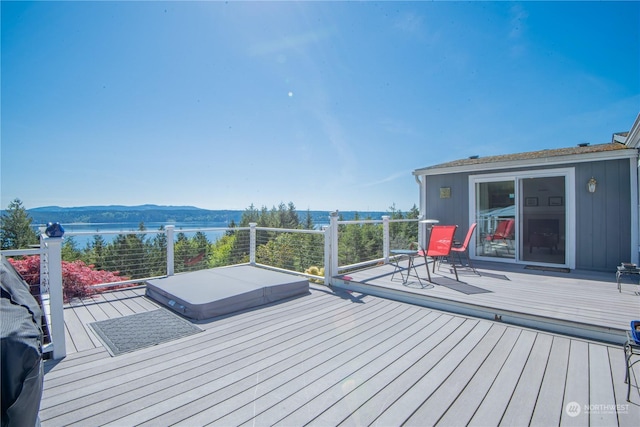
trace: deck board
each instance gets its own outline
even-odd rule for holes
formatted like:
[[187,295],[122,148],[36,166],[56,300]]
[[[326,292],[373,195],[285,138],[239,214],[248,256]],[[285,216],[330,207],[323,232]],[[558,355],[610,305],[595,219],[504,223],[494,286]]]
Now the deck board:
[[[632,389],[632,404],[625,407],[624,361],[622,347],[463,316],[365,294],[313,286],[309,295],[206,321],[195,322],[204,332],[112,358],[102,346],[91,344],[83,321],[152,310],[158,307],[144,296],[142,289],[109,292],[67,307],[64,314],[70,336],[81,350],[69,354],[63,361],[46,361],[45,388],[40,411],[42,426],[82,425],[307,425],[458,425],[467,423],[489,425],[573,425],[636,425],[640,415],[640,392]],[[594,412],[573,418],[566,415],[565,406],[570,399],[582,405],[620,405],[620,409],[611,413]],[[640,378],[640,364],[634,373]]]
[[70,326],[67,320],[67,318],[70,316],[65,313],[65,326],[64,330],[65,336],[65,341],[66,353],[69,354],[74,354],[78,352],[79,351],[75,344],[71,335]]
[[[285,384],[288,391],[295,389],[294,382],[302,376],[309,382],[311,375],[309,371],[314,369],[319,371],[338,362],[346,353],[355,351],[377,333],[385,318],[376,317],[374,312],[367,316],[363,316],[361,325],[348,334],[327,340],[335,332],[335,328],[329,327],[315,340],[304,339],[294,343],[288,349],[290,353],[274,352],[251,366],[249,373],[244,378],[242,384],[237,383],[227,390],[218,391],[209,383],[195,390],[195,395],[201,397],[194,403],[180,395],[181,402],[186,404],[198,415],[183,422],[198,426],[208,419],[215,419],[215,413],[224,414],[231,412],[248,403],[258,404],[261,390],[273,391]],[[184,421],[180,419],[174,420],[172,416],[181,416],[177,411],[162,417],[163,421],[172,422]],[[346,318],[333,318],[338,321],[351,320],[351,313],[346,313]],[[396,313],[400,322],[410,313]],[[217,401],[223,401],[211,409]],[[328,350],[320,352],[323,347]],[[300,350],[306,350],[301,355]],[[224,424],[224,419],[218,421]],[[255,387],[258,380],[259,387]]]
[[[572,340],[570,346],[564,395],[564,401],[565,405],[570,402],[589,402],[589,364],[588,343],[580,341]],[[562,410],[561,423],[568,426],[577,425],[584,425],[583,417],[577,416],[570,416],[567,410]]]
[[[208,335],[198,334],[188,340],[193,351],[183,354],[182,348],[177,351],[171,346],[157,346],[163,349],[149,349],[129,355],[128,365],[121,368],[113,364],[114,358],[102,359],[84,366],[83,372],[79,372],[77,367],[75,375],[83,380],[77,384],[83,390],[71,390],[66,392],[76,394],[65,396],[61,393],[55,393],[55,388],[61,381],[64,385],[70,380],[76,380],[64,371],[59,376],[55,370],[48,377],[52,392],[51,399],[43,399],[44,406],[53,405],[68,398],[81,397],[96,390],[107,389],[119,384],[124,384],[123,388],[117,392],[125,392],[127,387],[131,388],[132,382],[145,381],[150,382],[149,375],[153,372],[160,372],[159,379],[171,374],[177,380],[194,366],[200,364],[203,357],[210,356],[211,352],[216,351],[215,358],[211,362],[224,363],[226,359],[235,357],[238,353],[238,348],[234,352],[226,350],[233,347],[233,342],[226,340],[212,347],[214,343],[225,337],[214,333]],[[265,333],[262,339],[266,341],[275,338],[277,332]],[[256,342],[245,340],[245,348],[256,349]],[[111,375],[113,368],[118,370],[118,376]],[[78,406],[86,405],[86,402],[78,401]],[[171,367],[175,368],[173,372],[165,371]],[[243,361],[247,354],[240,353]],[[91,371],[90,377],[86,374]],[[103,397],[109,398],[106,393]]]
[[121,316],[131,315],[142,311],[136,311],[131,308],[127,303],[127,299],[122,292],[107,292],[103,294],[106,301],[108,301],[112,306],[119,314]]
[[628,427],[637,427],[640,416],[640,392],[637,387],[640,382],[640,370],[636,364],[636,380],[631,383],[636,384],[636,388],[631,390],[631,403],[626,401],[627,386],[624,382],[625,371],[624,366],[624,356],[623,352],[620,348],[612,347],[607,347],[609,357],[613,383],[613,388],[616,405],[622,405],[621,410],[617,411],[618,419],[618,425]]
[[559,425],[561,416],[563,411],[564,394],[567,371],[567,366],[569,358],[569,350],[571,343],[570,339],[563,337],[554,337],[545,372],[531,422],[531,426],[542,426]]
[[73,304],[71,306],[77,317],[79,322],[82,324],[90,343],[86,343],[90,348],[94,348],[98,347],[102,345],[101,341],[99,340],[89,325],[96,321],[96,317],[88,310],[84,304]]
[[[227,374],[233,374],[234,370],[252,366],[260,361],[267,354],[263,348],[259,346],[259,342],[251,342],[251,336],[243,335],[247,352],[253,352],[255,355],[253,359],[248,359],[249,354],[236,352],[227,354],[224,349],[222,355],[213,355],[209,354],[212,350],[205,348],[182,357],[178,366],[172,371],[168,371],[170,365],[174,365],[176,359],[166,360],[162,364],[151,367],[144,368],[140,365],[146,364],[146,360],[142,360],[130,367],[121,369],[119,377],[115,378],[108,372],[100,376],[96,376],[79,385],[83,391],[76,396],[80,398],[86,393],[92,391],[93,384],[99,384],[99,388],[107,388],[124,381],[129,383],[134,382],[141,386],[140,381],[161,380],[167,375],[184,384],[192,387],[200,377],[206,382],[206,377],[201,376],[207,373],[192,370],[195,366],[202,365],[201,360],[206,357],[212,358],[211,363],[221,363],[224,367],[217,370]],[[277,334],[283,335],[282,327],[274,327],[270,336],[268,330],[260,333],[261,337],[255,336],[256,340],[261,339],[267,342],[273,341]],[[141,396],[125,392],[126,384],[123,390],[114,390],[124,399],[133,402],[141,398]],[[161,404],[161,409],[167,407],[171,403],[166,401],[168,395],[163,395],[156,398]],[[165,392],[180,395],[182,391],[179,384],[177,387],[166,390]],[[272,348],[273,355],[267,365],[271,364],[281,356],[276,350]],[[149,378],[150,371],[159,371],[158,378]],[[129,405],[119,407],[118,415],[125,413]],[[311,323],[305,327],[312,332],[318,329]],[[154,383],[149,387],[145,387],[153,391],[160,387]],[[108,397],[108,393],[102,396],[94,396],[97,400]],[[222,347],[233,347],[227,340],[225,345],[218,345]],[[78,406],[85,406],[87,402],[77,401]],[[363,316],[361,321],[370,321],[369,317]],[[235,365],[228,362],[237,358]],[[308,315],[308,310],[305,306],[304,315]],[[348,312],[342,316],[352,316]],[[321,321],[312,317],[312,321]],[[295,348],[295,342],[289,344]],[[380,316],[373,311],[372,315]],[[340,316],[335,319],[341,321]],[[232,367],[227,368],[224,363]],[[166,355],[161,355],[164,360]],[[136,394],[141,392],[136,389]],[[93,365],[92,370],[97,369]],[[185,398],[182,394],[180,398]],[[186,373],[190,375],[185,377]]]
[[[390,379],[402,373],[403,367],[414,363],[416,359],[422,356],[421,343],[452,319],[433,312],[421,318],[412,321],[402,333],[408,334],[389,351],[350,374],[348,378],[334,384],[316,397],[317,401],[324,404],[309,402],[282,420],[283,424],[296,424],[297,417],[307,417],[311,410],[313,410],[313,425],[337,425],[349,417],[370,397],[371,390],[377,390],[383,388]],[[416,341],[421,341],[417,345]]]
[[[353,347],[350,351],[343,353],[312,370],[306,371],[294,381],[287,384],[287,388],[296,384],[296,392],[279,399],[267,394],[262,397],[263,402],[257,402],[256,410],[264,409],[257,416],[254,421],[261,425],[270,424],[298,425],[318,416],[329,406],[333,405],[358,383],[365,382],[389,360],[397,360],[404,348],[403,343],[419,334],[433,316],[424,316],[420,319],[410,319],[418,315],[417,311],[410,314],[391,326],[388,321],[381,326],[386,329],[376,331],[375,345],[371,342]],[[254,419],[245,419],[242,423],[253,423]],[[358,364],[354,366],[348,362],[358,359]],[[225,419],[220,420],[224,425]]]
[[[599,346],[589,344],[588,350],[589,366],[589,402],[596,402],[600,405],[615,405],[615,399],[613,387],[612,388],[613,380],[611,370],[601,369],[599,367],[609,365],[609,356],[606,348]],[[617,419],[615,411],[606,412],[605,410],[590,415],[589,426],[608,426],[617,424]]]
[[[415,381],[415,371],[421,367],[427,371],[449,352],[456,339],[456,335],[460,336],[461,327],[464,323],[465,319],[452,317],[448,319],[447,323],[439,328],[422,341],[419,350],[412,353],[410,359],[401,365],[401,369],[395,370],[394,375],[384,378],[389,382],[380,385],[375,394],[350,417],[344,422],[352,422],[356,419],[364,425],[372,424],[395,402],[404,395]],[[411,368],[411,373],[407,372]]]
[[348,396],[340,406],[334,404],[330,409],[315,419],[313,424],[322,425],[362,425],[371,423],[378,414],[376,408],[381,408],[394,397],[402,392],[402,387],[397,387],[393,380],[401,376],[407,366],[411,366],[421,359],[429,349],[444,339],[450,334],[462,323],[462,319],[446,315],[439,315],[426,326],[422,326],[414,338],[403,345],[406,350],[401,356],[391,361],[367,380],[354,378],[357,389],[350,392]]
[[[328,387],[327,382],[330,376],[340,375],[340,370],[349,367],[349,360],[358,359],[360,363],[366,363],[365,359],[371,361],[376,353],[381,351],[386,347],[382,343],[376,348],[371,348],[371,338],[375,336],[375,341],[388,337],[398,331],[399,325],[408,322],[409,318],[418,312],[410,310],[394,316],[394,325],[386,325],[384,319],[374,324],[368,322],[364,325],[366,332],[359,333],[347,341],[341,342],[335,346],[325,355],[309,352],[288,367],[282,365],[279,369],[285,368],[286,372],[263,371],[259,373],[260,381],[259,389],[255,395],[251,389],[245,392],[237,403],[243,406],[254,405],[255,412],[268,409],[282,401],[288,405],[302,394],[306,395],[311,402],[314,394]],[[416,331],[416,328],[410,328],[393,338],[399,339],[405,334]],[[235,423],[239,424],[248,420],[236,416]],[[305,388],[310,383],[314,384],[313,391]],[[226,423],[225,418],[221,418],[215,422]],[[317,382],[320,378],[326,383]],[[232,399],[229,404],[236,404]],[[262,412],[261,417],[266,417]]]
[[78,316],[77,311],[71,308],[66,310],[64,315],[67,328],[70,333],[71,343],[75,351],[82,351],[97,348],[90,336],[86,326]]
[[536,334],[530,331],[522,331],[510,351],[505,361],[484,398],[481,405],[470,420],[471,425],[498,425],[503,417],[504,410],[510,402],[518,381],[523,370],[528,356],[534,343]]
[[375,421],[375,425],[389,425],[402,423],[417,410],[427,397],[431,395],[436,389],[458,366],[464,358],[478,343],[490,328],[490,324],[483,322],[478,322],[468,319],[439,345],[440,351],[446,352],[437,356],[428,354],[417,363],[407,369],[403,374],[403,380],[402,384],[405,390]]
[[[571,325],[597,330],[598,336],[583,336],[589,339],[600,339],[599,336],[610,334],[612,342],[620,342],[629,326],[629,321],[637,317],[640,312],[640,296],[637,289],[625,287],[622,292],[618,291],[614,273],[586,272],[575,271],[568,273],[529,271],[520,265],[495,265],[498,263],[479,263],[477,270],[480,275],[467,271],[459,275],[460,281],[492,292],[467,295],[444,286],[448,283],[457,283],[453,274],[445,265],[432,274],[433,285],[423,288],[418,283],[416,278],[412,276],[407,284],[403,284],[398,273],[392,281],[394,267],[390,264],[348,273],[348,279],[341,282],[340,287],[390,298],[416,299],[416,303],[439,309],[446,305],[448,311],[471,314],[468,310],[480,311],[521,318],[520,325],[531,326],[528,322],[532,320],[548,324],[551,332],[567,333]],[[424,263],[418,259],[417,270],[424,285],[428,284]],[[558,322],[564,322],[564,330],[558,328]]]
[[[448,409],[453,405],[456,400],[470,383],[470,379],[475,375],[491,352],[496,348],[496,345],[504,333],[506,328],[499,325],[493,325],[480,342],[464,359],[458,367],[438,388],[431,396],[425,396],[426,400],[411,416],[407,421],[405,425],[413,426],[435,425]],[[456,422],[460,422],[459,417]]]
[[547,361],[553,340],[552,336],[539,333],[529,355],[513,395],[500,422],[500,426],[514,426],[527,425],[530,423],[535,407],[537,396],[541,386]]
[[120,317],[121,314],[105,297],[106,294],[98,294],[93,296],[89,299],[82,300],[83,305],[92,312],[92,314],[97,321],[104,320],[116,317]]
[[453,404],[436,423],[440,425],[467,424],[472,418],[488,392],[517,339],[520,333],[519,329],[508,328],[501,336],[487,358],[483,360],[477,371],[471,376],[468,384]]

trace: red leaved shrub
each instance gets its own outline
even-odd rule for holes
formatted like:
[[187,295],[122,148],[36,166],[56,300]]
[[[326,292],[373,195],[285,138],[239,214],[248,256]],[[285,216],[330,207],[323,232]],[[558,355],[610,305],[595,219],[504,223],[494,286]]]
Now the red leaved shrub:
[[[128,280],[127,277],[119,276],[119,273],[93,269],[94,265],[88,265],[80,260],[70,262],[62,261],[63,298],[66,303],[73,298],[83,298],[91,296],[99,291],[90,285],[109,283],[126,280]],[[40,283],[40,257],[36,255],[34,256],[27,256],[21,259],[16,259],[10,258],[8,259],[24,279],[30,285],[36,285]]]
[[39,285],[40,281],[40,256],[27,256],[21,259],[8,258],[9,262],[13,265],[16,270],[22,277],[30,286]]

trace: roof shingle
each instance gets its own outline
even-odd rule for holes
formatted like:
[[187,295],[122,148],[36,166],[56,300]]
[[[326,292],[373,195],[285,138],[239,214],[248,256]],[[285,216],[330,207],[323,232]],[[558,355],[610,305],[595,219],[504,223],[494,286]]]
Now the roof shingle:
[[549,149],[520,153],[490,156],[484,157],[474,157],[456,160],[426,167],[421,170],[439,169],[493,163],[548,158],[553,157],[594,153],[598,153],[612,151],[629,149],[626,145],[617,142],[592,145],[581,145],[572,147],[556,149]]

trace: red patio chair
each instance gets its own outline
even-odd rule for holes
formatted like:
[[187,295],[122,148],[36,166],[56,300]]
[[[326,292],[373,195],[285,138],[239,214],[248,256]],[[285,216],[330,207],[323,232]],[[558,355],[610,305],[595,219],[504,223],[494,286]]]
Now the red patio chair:
[[[497,241],[501,241],[505,243],[507,247],[507,251],[510,252],[510,242],[513,237],[515,221],[514,219],[507,219],[499,222],[494,233],[486,236],[485,240],[491,244]],[[497,255],[497,248],[496,253]]]
[[474,223],[470,226],[464,241],[462,244],[454,245],[450,250],[455,253],[460,261],[460,265],[463,266],[461,254],[464,253],[466,254],[468,264],[474,273],[478,274],[472,264],[469,254],[468,247],[470,243],[473,234],[477,226],[477,223]]
[[[431,278],[429,270],[428,257],[432,258],[433,262],[433,271],[435,274],[435,263],[445,257],[450,257],[454,234],[457,228],[457,225],[434,225],[431,229],[429,243],[427,249],[419,251],[419,255],[424,257],[429,282],[431,282]],[[456,278],[457,281],[459,281],[455,263],[452,263]]]

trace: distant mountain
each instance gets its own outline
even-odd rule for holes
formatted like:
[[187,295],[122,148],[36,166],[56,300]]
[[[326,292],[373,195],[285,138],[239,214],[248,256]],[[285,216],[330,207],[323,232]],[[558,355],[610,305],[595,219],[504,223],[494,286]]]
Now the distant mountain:
[[95,206],[67,207],[51,206],[39,207],[27,210],[30,212],[74,212],[97,211],[143,211],[152,210],[156,211],[189,210],[205,211],[205,209],[189,206],[168,206],[149,204],[142,205],[132,206],[117,205]]
[[[82,223],[127,223],[188,222],[219,222],[228,224],[232,221],[238,224],[241,220],[244,210],[209,210],[191,206],[164,206],[147,204],[136,206],[124,206],[118,205],[69,207],[49,206],[26,209],[33,220],[34,225],[45,224],[49,222],[59,222],[63,224]],[[388,212],[370,212],[343,211],[339,212],[345,220],[352,220],[357,213],[361,218],[381,219]],[[329,222],[330,211],[309,211],[314,224],[323,224]],[[301,222],[305,220],[307,211],[298,211]]]
[[190,206],[163,206],[146,204],[137,206],[124,206],[118,205],[100,206],[64,207],[54,206],[40,207],[27,210],[34,223],[39,224],[50,222],[59,222],[64,224],[77,223],[120,223],[183,222],[224,222],[239,221],[243,211],[229,210],[219,210],[213,211]]

